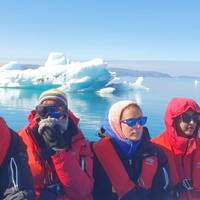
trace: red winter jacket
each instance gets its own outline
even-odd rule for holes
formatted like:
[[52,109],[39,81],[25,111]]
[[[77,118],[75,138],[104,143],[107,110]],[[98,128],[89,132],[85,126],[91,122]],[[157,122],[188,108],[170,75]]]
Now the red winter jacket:
[[196,191],[200,189],[200,145],[199,140],[200,139],[196,138],[198,132],[194,133],[194,137],[190,139],[178,136],[173,124],[174,124],[174,119],[179,116],[183,113],[190,109],[200,114],[200,109],[198,105],[192,99],[184,98],[173,98],[170,102],[166,110],[166,113],[164,118],[166,129],[161,135],[154,139],[152,141],[158,145],[163,149],[167,156],[169,164],[170,172],[171,179],[174,186],[181,181],[186,178],[188,179],[192,179],[193,183],[194,190],[189,191],[180,193],[180,200],[193,200],[200,199],[200,192]]
[[3,162],[7,154],[11,140],[11,134],[4,120],[2,120],[4,119],[0,117],[0,125],[1,133],[0,137],[1,135],[0,144],[0,153],[1,151],[0,158],[0,167]]
[[[81,131],[77,126],[78,133],[72,137],[72,142],[70,148],[65,150],[60,151],[54,154],[51,158],[56,173],[58,178],[64,189],[64,195],[59,195],[56,200],[88,200],[92,199],[91,193],[93,188],[92,167],[92,154],[89,147],[89,144],[83,136]],[[19,134],[22,138],[24,142],[27,146],[27,150],[29,159],[29,163],[33,177],[37,197],[39,195],[44,184],[44,177],[48,170],[45,166],[45,162],[41,158],[38,146],[34,139],[31,135],[36,124],[37,124],[35,115],[36,115],[35,111],[33,110],[28,117],[29,125],[23,129],[19,131]],[[78,125],[79,119],[75,117],[71,111],[68,116],[74,121],[74,124]],[[83,171],[80,165],[80,158],[84,158],[85,162],[85,168]]]

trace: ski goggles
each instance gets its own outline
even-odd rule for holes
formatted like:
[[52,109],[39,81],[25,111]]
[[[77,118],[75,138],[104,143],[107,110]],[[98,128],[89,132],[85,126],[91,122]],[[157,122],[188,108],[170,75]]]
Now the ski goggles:
[[183,113],[181,116],[182,122],[186,123],[190,123],[191,121],[195,121],[193,122],[198,123],[200,119],[200,115],[196,113],[195,113],[191,115],[190,115],[187,113]]
[[49,105],[45,105],[39,104],[41,105],[36,106],[36,111],[39,116],[39,117],[44,118],[49,118],[47,117],[56,118],[58,119],[64,116],[66,116],[66,109],[61,106]]
[[141,126],[145,125],[147,121],[147,117],[146,116],[142,116],[138,118],[132,118],[124,120],[123,120],[120,122],[126,124],[130,127],[132,127],[136,125],[137,124],[141,125]]

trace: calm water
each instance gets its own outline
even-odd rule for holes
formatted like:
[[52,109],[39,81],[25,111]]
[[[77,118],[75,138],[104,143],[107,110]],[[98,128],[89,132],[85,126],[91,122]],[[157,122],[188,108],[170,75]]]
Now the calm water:
[[[137,90],[110,95],[106,97],[101,97],[91,93],[72,94],[68,94],[69,106],[72,111],[81,118],[80,126],[83,131],[88,139],[93,140],[98,139],[97,134],[97,130],[99,129],[102,120],[106,114],[111,104],[119,100],[130,99],[136,100],[142,107],[144,115],[148,116],[148,121],[147,125],[152,136],[153,137],[157,135],[164,129],[163,118],[166,106],[168,102],[171,98],[176,96],[183,97],[189,97],[194,99],[200,104],[200,85],[195,88],[194,80],[190,79],[162,78],[145,78],[143,84],[150,89],[149,91],[141,90],[139,91]],[[0,103],[0,115],[4,117],[7,121],[8,125],[16,131],[27,124],[27,120],[26,118],[31,109],[32,109],[36,106],[38,97],[43,90],[23,89],[0,89],[0,94],[1,98]]]

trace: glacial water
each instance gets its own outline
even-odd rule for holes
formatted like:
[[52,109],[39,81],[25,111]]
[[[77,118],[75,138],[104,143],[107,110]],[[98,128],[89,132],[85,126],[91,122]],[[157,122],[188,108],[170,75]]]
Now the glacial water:
[[[153,137],[159,134],[164,128],[163,117],[168,101],[173,97],[189,97],[194,99],[200,104],[200,84],[195,86],[194,79],[170,78],[145,78],[143,84],[150,89],[148,90],[137,90],[125,91],[112,94],[107,94],[103,96],[99,96],[94,93],[67,93],[69,103],[69,107],[80,119],[80,127],[89,140],[98,140],[97,132],[103,119],[112,103],[113,103],[119,100],[131,99],[137,101],[143,109],[144,115],[148,117],[147,128],[148,126],[151,136]],[[4,117],[10,127],[16,131],[27,124],[27,116],[31,109],[33,109],[37,104],[37,99],[43,90],[29,89],[6,89],[0,88],[0,116]],[[133,77],[127,77],[123,79],[130,81],[135,80]]]

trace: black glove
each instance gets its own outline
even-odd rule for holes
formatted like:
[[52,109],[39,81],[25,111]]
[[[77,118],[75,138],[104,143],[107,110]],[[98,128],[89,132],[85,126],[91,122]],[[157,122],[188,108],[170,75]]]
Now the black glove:
[[77,126],[76,126],[71,118],[68,118],[68,121],[66,130],[64,132],[65,127],[64,124],[56,119],[50,118],[52,119],[47,119],[49,118],[42,120],[41,120],[38,125],[39,125],[38,130],[36,136],[38,135],[38,139],[39,143],[41,149],[42,157],[46,160],[57,151],[59,151],[66,148],[67,147],[71,144],[72,138],[74,136],[77,134]]
[[68,144],[67,143],[65,140],[64,134],[59,131],[59,127],[57,128],[56,129],[56,125],[53,129],[48,127],[44,127],[41,133],[41,135],[44,141],[47,148],[54,151],[59,151],[66,148]]

